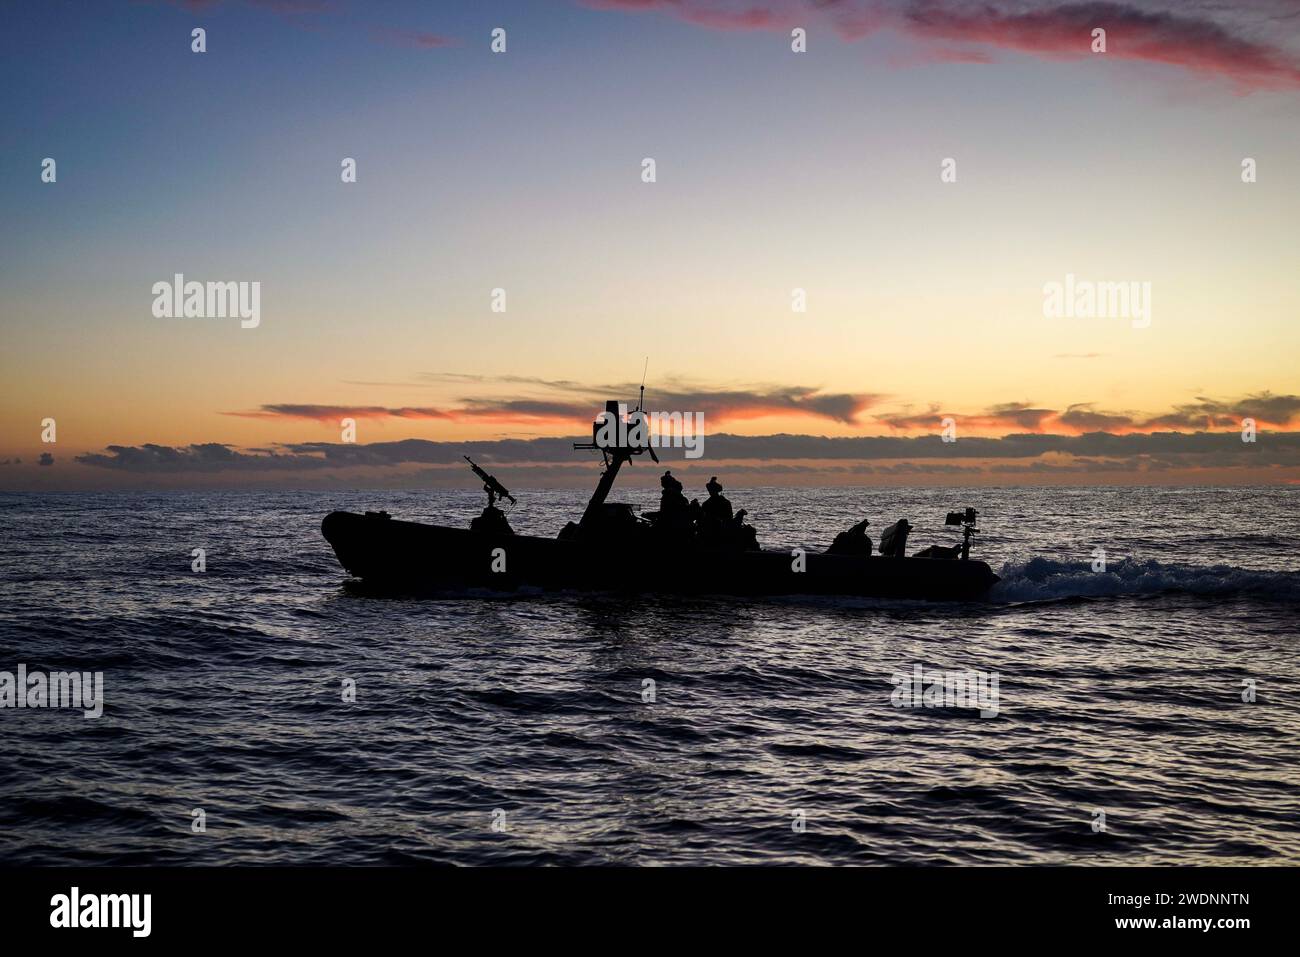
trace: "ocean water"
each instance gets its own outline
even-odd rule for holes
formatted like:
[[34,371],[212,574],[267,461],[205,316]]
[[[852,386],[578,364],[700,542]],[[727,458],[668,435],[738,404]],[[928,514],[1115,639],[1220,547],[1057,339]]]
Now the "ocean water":
[[[374,598],[349,585],[318,527],[327,511],[385,508],[396,517],[463,524],[482,505],[476,492],[0,494],[0,669],[102,671],[103,717],[56,709],[0,710],[0,864],[38,864],[1069,864],[1300,863],[1300,498],[1296,489],[729,489],[768,546],[820,546],[860,516],[872,519],[872,533],[900,516],[913,521],[912,549],[956,538],[939,524],[948,509],[973,504],[983,512],[975,552],[1004,577],[987,603],[950,605],[811,599],[752,601],[563,594],[514,597]],[[896,708],[891,677],[916,667],[997,674],[997,717],[967,707]],[[553,534],[582,508],[584,491],[527,492],[510,517],[517,531]],[[206,549],[206,572],[191,571],[191,549]],[[616,496],[652,508],[650,490]],[[1092,571],[1096,548],[1105,549],[1106,571]],[[355,702],[344,702],[343,681],[355,681]]]

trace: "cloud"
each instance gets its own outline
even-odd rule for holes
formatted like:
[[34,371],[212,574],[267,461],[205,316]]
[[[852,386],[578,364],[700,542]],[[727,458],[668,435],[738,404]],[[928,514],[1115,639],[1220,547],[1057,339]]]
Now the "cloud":
[[[1093,401],[1072,403],[1063,410],[1021,401],[997,403],[975,412],[961,411],[933,403],[922,413],[909,408],[870,415],[870,419],[894,431],[938,433],[949,416],[963,433],[991,434],[1005,429],[1036,433],[1063,433],[1241,429],[1244,418],[1253,418],[1259,428],[1283,428],[1300,421],[1300,395],[1264,391],[1229,400],[1201,396],[1160,413],[1098,408]],[[431,420],[451,423],[505,426],[527,425],[546,430],[583,428],[612,396],[635,397],[639,385],[632,383],[584,384],[566,380],[546,380],[519,376],[485,377],[429,373],[424,376],[427,381],[457,384],[510,384],[538,394],[517,398],[466,395],[447,406],[406,406],[270,403],[251,410],[223,413],[232,416],[261,419],[304,419],[337,427],[344,418],[372,420]],[[646,410],[703,414],[707,431],[724,425],[773,417],[792,418],[850,426],[862,425],[868,411],[888,397],[879,394],[825,392],[805,386],[703,387],[671,380],[647,395]]]
[[1009,402],[992,406],[980,413],[962,415],[941,412],[939,405],[932,405],[928,412],[916,414],[908,413],[878,416],[877,420],[892,428],[901,430],[940,429],[944,418],[950,417],[960,426],[979,429],[1014,428],[1038,430],[1057,413],[1051,409],[1037,408],[1026,402]]
[[814,387],[793,386],[724,390],[692,389],[679,387],[655,390],[647,406],[652,409],[703,412],[708,420],[729,421],[775,416],[804,416],[824,419],[846,424],[856,424],[861,414],[883,397],[874,394],[824,393]]
[[1166,413],[1152,414],[1097,409],[1094,402],[1071,403],[1064,411],[1036,407],[1026,402],[1001,403],[974,414],[943,412],[940,405],[931,405],[926,413],[912,413],[908,408],[898,413],[877,415],[876,420],[893,429],[904,431],[929,430],[937,432],[942,426],[942,419],[950,415],[960,428],[986,430],[1015,427],[1037,432],[1060,430],[1073,433],[1147,431],[1170,429],[1187,430],[1241,429],[1244,418],[1253,418],[1258,426],[1286,427],[1300,419],[1300,396],[1291,394],[1278,395],[1264,391],[1233,400],[1219,400],[1200,396],[1194,402],[1181,404]]
[[1261,423],[1285,425],[1300,416],[1300,395],[1276,395],[1265,391],[1232,401],[1223,401],[1199,396],[1195,402],[1180,405],[1170,412],[1143,421],[1140,426],[1148,428],[1239,428],[1243,418],[1250,417]]
[[1033,407],[1028,402],[1011,402],[993,406],[982,415],[973,417],[966,417],[967,423],[987,427],[1015,426],[1023,429],[1036,430],[1042,427],[1045,420],[1055,415],[1054,410]]
[[725,0],[576,0],[580,5],[592,9],[637,14],[656,12],[702,28],[729,31],[762,31],[785,32],[796,26],[808,27],[813,19],[826,19],[842,40],[855,41],[870,35],[897,18],[895,4],[865,0]]
[[1235,35],[1228,27],[1208,19],[1164,10],[1144,10],[1133,4],[1105,2],[1072,3],[1025,9],[1017,5],[991,3],[972,7],[942,2],[919,2],[910,5],[903,17],[906,31],[927,38],[986,44],[1050,58],[1090,57],[1091,30],[1106,29],[1107,57],[1175,65],[1190,71],[1227,77],[1243,89],[1300,87],[1300,66],[1295,57],[1274,46]]
[[[980,463],[1001,460],[1039,460],[1038,471],[1054,464],[1073,467],[1076,460],[1096,460],[1089,470],[1126,469],[1132,460],[1167,463],[1175,467],[1219,466],[1230,467],[1300,466],[1300,432],[1267,433],[1256,443],[1241,443],[1238,433],[1176,432],[1114,434],[1095,431],[1081,435],[1018,433],[998,437],[968,437],[944,444],[938,435],[834,437],[788,434],[745,436],[723,433],[708,436],[704,445],[707,463],[754,461],[759,472],[771,472],[783,463],[834,462],[872,463],[871,471],[893,473],[921,469],[944,471],[939,462],[955,468],[984,468]],[[150,444],[139,446],[110,446],[103,452],[77,456],[76,461],[86,466],[142,474],[291,471],[351,468],[386,468],[411,465],[462,467],[466,453],[480,462],[573,466],[575,436],[448,442],[414,439],[366,444],[321,442],[286,444],[273,451],[239,450],[223,444],[210,443],[176,448]],[[660,449],[659,458],[691,466],[679,450]]]
[[588,8],[629,13],[659,12],[694,25],[721,30],[784,30],[816,17],[827,18],[840,38],[853,41],[886,27],[934,46],[900,60],[900,66],[918,62],[989,62],[988,48],[1005,49],[1053,60],[1091,57],[1091,30],[1099,27],[1107,30],[1106,58],[1172,65],[1192,73],[1226,79],[1243,92],[1259,89],[1294,89],[1300,86],[1300,58],[1274,42],[1295,10],[1281,3],[1183,5],[1169,0],[1150,2],[1056,2],[1045,0],[818,0],[810,5],[774,0],[758,5],[728,0],[579,0]]
[[453,419],[453,414],[434,408],[330,405],[314,404],[267,404],[256,410],[237,412],[228,412],[222,414],[240,417],[269,419],[284,418],[296,418],[335,423],[345,417],[364,419],[393,418],[418,419]]
[[[256,409],[223,413],[234,416],[265,419],[296,418],[332,423],[346,417],[371,419],[392,418],[507,424],[552,424],[573,427],[590,422],[609,397],[636,397],[638,384],[583,385],[571,382],[507,377],[493,381],[522,386],[551,395],[517,398],[473,396],[460,398],[453,407],[401,407],[279,403],[265,404]],[[725,388],[699,388],[671,381],[666,388],[657,388],[647,397],[646,410],[703,414],[707,423],[733,422],[774,416],[807,418],[856,425],[862,413],[883,398],[874,394],[827,393],[809,386],[768,386]]]
[[209,473],[214,472],[318,469],[331,464],[319,457],[293,454],[240,452],[225,444],[208,443],[179,447],[146,444],[142,446],[109,445],[104,453],[90,453],[76,456],[75,461],[86,466],[136,473]]
[[922,429],[936,430],[941,428],[942,419],[947,415],[940,411],[940,405],[931,405],[926,413],[912,413],[909,407],[901,412],[876,416],[876,420],[893,429],[911,431]]
[[1119,428],[1126,428],[1133,425],[1132,417],[1122,414],[1096,411],[1091,403],[1080,403],[1069,406],[1066,411],[1056,416],[1057,422],[1082,432],[1091,431],[1109,431]]

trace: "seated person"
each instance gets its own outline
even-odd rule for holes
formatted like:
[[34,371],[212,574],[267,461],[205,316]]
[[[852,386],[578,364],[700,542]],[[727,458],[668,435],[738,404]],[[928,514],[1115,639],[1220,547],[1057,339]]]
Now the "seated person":
[[909,534],[913,527],[906,519],[901,519],[883,530],[880,543],[880,552],[882,556],[902,558],[905,556],[906,543]]
[[682,483],[673,477],[670,470],[666,470],[660,480],[661,487],[660,511],[664,515],[683,511],[689,506],[683,492]]
[[714,475],[706,485],[709,497],[702,505],[702,510],[705,517],[720,523],[729,523],[732,519],[732,506],[728,499],[722,495],[723,488]]
[[756,529],[752,526],[744,524],[744,520],[747,513],[746,509],[741,509],[735,515],[731,525],[731,533],[733,541],[745,550],[760,550],[757,542]]
[[652,517],[657,529],[684,532],[693,528],[695,515],[699,513],[690,507],[682,491],[683,485],[672,476],[669,469],[661,478],[661,494],[659,511],[646,517]]
[[868,520],[864,519],[846,531],[837,534],[826,554],[865,556],[870,556],[872,548],[872,541],[866,534],[866,529],[869,524]]

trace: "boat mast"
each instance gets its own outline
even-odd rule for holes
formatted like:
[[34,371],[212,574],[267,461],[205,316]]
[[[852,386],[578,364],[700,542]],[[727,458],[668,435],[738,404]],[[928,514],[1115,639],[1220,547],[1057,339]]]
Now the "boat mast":
[[[604,470],[579,522],[579,527],[591,529],[598,523],[601,510],[624,462],[630,462],[632,456],[646,451],[657,464],[659,460],[651,444],[643,447],[632,447],[620,444],[611,447],[598,443],[598,437],[601,425],[606,423],[617,425],[620,417],[620,407],[617,401],[611,400],[606,402],[605,412],[593,425],[593,442],[573,445],[575,449],[600,449],[605,463]],[[640,400],[634,414],[643,416],[644,398],[644,381],[641,386]]]
[[611,455],[607,455],[606,464],[597,486],[586,507],[579,523],[580,527],[590,527],[596,523],[602,507],[613,486],[619,470],[624,461],[630,460],[630,455],[622,450],[613,450]]

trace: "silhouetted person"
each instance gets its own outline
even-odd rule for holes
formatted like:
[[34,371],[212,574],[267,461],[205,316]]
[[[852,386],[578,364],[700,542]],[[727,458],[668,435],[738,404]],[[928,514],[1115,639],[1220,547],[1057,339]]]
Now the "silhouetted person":
[[660,513],[664,516],[675,516],[685,512],[689,506],[683,492],[683,485],[671,475],[671,471],[667,470],[661,478],[661,486]]
[[837,534],[827,553],[841,555],[870,556],[872,548],[872,540],[865,534],[869,521],[864,519],[846,531]]
[[723,487],[714,475],[706,485],[709,497],[702,505],[702,510],[705,517],[722,525],[731,523],[733,515],[732,506],[728,499],[722,495]]
[[661,485],[660,510],[654,517],[656,527],[659,531],[688,535],[692,529],[694,520],[694,512],[690,507],[683,493],[683,484],[673,477],[670,471],[666,471],[660,479]]
[[882,556],[904,558],[907,539],[912,527],[906,519],[901,519],[883,530],[880,542],[880,552]]
[[731,503],[722,493],[723,488],[714,475],[706,485],[709,497],[702,503],[700,520],[697,529],[700,540],[710,544],[735,544],[739,539],[739,524],[733,516]]
[[735,515],[730,528],[732,540],[747,550],[758,550],[759,546],[757,542],[756,530],[751,526],[744,524],[744,520],[748,510],[740,509]]

